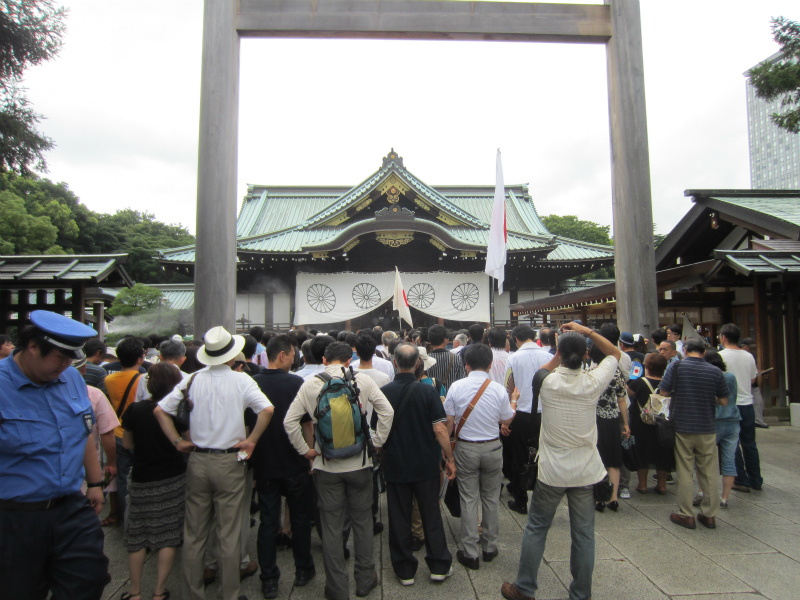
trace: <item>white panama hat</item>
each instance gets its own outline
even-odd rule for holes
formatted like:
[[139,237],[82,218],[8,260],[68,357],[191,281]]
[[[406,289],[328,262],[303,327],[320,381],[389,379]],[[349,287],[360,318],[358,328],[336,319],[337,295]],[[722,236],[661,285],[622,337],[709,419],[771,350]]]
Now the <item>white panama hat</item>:
[[424,367],[425,371],[435,365],[437,361],[435,358],[431,357],[427,354],[427,350],[423,347],[418,347],[419,357],[423,362]]
[[240,353],[245,343],[244,337],[236,335],[231,335],[223,326],[218,326],[209,330],[203,337],[204,345],[197,351],[197,358],[199,362],[208,366],[219,365],[226,363],[235,357]]

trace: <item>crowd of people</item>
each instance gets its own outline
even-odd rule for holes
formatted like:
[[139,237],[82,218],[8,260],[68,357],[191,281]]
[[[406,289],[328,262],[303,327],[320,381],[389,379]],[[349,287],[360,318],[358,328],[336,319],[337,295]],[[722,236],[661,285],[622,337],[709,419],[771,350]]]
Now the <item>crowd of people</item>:
[[[142,600],[142,569],[148,550],[159,554],[153,600],[168,600],[167,580],[180,546],[185,598],[204,599],[204,587],[218,579],[224,600],[240,599],[240,581],[259,572],[263,598],[278,598],[282,590],[277,551],[291,547],[295,567],[292,586],[305,587],[318,573],[311,551],[314,529],[322,542],[326,599],[350,598],[348,539],[352,535],[356,597],[367,597],[380,581],[373,556],[373,537],[384,530],[379,508],[381,494],[386,496],[391,567],[402,586],[414,585],[422,547],[431,581],[443,582],[454,573],[442,517],[445,504],[460,521],[455,560],[472,570],[498,556],[499,508],[504,488],[509,509],[527,516],[516,578],[499,592],[510,600],[533,598],[548,531],[561,498],[567,497],[572,538],[570,599],[591,598],[595,513],[622,510],[635,472],[637,493],[665,494],[674,472],[679,509],[668,518],[678,526],[715,528],[718,510],[727,508],[731,489],[747,492],[763,487],[754,428],[765,425],[757,401],[757,373],[752,340],[743,340],[732,323],[720,328],[718,346],[696,336],[683,340],[678,325],[652,332],[650,341],[605,322],[597,331],[577,322],[537,331],[525,324],[508,331],[476,324],[460,332],[437,325],[400,332],[380,330],[266,332],[257,326],[240,336],[215,326],[200,339],[125,336],[113,347],[100,340],[91,328],[54,313],[36,310],[16,341],[0,336],[0,430],[0,597],[19,598],[99,598],[109,579],[101,528],[120,526],[129,558],[130,584],[122,600]],[[257,557],[249,557],[250,531],[258,512]],[[671,443],[654,422],[655,405],[673,433]],[[107,496],[110,510],[101,523],[98,518]]]

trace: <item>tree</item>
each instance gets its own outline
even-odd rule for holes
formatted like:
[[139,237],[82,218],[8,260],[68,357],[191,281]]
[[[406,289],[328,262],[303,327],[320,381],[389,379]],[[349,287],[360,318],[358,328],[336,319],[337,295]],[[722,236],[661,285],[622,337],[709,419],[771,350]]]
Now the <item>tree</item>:
[[780,45],[781,57],[774,62],[765,61],[749,71],[749,80],[755,91],[757,96],[771,102],[780,98],[780,105],[783,110],[772,114],[771,119],[778,127],[792,133],[800,133],[800,23],[781,17],[771,19],[771,27],[774,39]]
[[545,226],[552,234],[580,241],[597,244],[609,245],[613,245],[613,241],[610,237],[610,226],[602,226],[594,222],[581,220],[577,216],[571,215],[564,216],[556,215],[540,217]]
[[9,191],[2,191],[0,195],[0,252],[4,254],[64,254],[63,250],[56,242],[58,234],[58,228],[52,224],[48,216],[44,215],[35,216],[28,213],[23,199]]
[[[548,215],[540,218],[550,233],[560,236],[589,243],[613,246],[613,241],[610,236],[610,226],[603,226],[593,222],[578,219],[576,215]],[[587,279],[603,279],[614,278],[614,266],[599,269],[583,276]]]
[[108,311],[110,315],[115,317],[122,316],[129,316],[134,315],[146,310],[158,308],[160,306],[165,306],[167,302],[161,290],[137,282],[132,288],[124,288],[115,298],[111,307]]
[[64,21],[66,9],[56,6],[53,0],[0,0],[0,171],[12,170],[22,174],[30,173],[32,167],[46,171],[45,152],[53,147],[53,142],[37,130],[41,116],[32,109],[21,84],[23,72],[29,67],[53,58],[60,50],[65,29]]

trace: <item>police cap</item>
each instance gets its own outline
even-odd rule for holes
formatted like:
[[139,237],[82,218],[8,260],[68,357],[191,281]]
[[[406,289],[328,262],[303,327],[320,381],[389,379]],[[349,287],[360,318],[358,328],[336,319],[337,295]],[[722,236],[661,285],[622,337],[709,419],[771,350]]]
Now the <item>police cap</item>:
[[85,355],[82,348],[86,341],[96,336],[97,332],[93,328],[59,314],[43,310],[38,310],[31,313],[30,318],[33,325],[42,332],[44,339],[55,346],[65,355],[73,359],[82,359]]

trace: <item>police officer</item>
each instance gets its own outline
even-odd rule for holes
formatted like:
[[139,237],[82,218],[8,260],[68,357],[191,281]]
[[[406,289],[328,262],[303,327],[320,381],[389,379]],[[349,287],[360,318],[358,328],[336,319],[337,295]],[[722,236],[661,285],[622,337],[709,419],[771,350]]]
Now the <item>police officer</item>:
[[[0,361],[0,521],[0,599],[44,599],[49,589],[53,600],[99,599],[109,580],[108,561],[103,552],[103,534],[97,515],[103,506],[102,473],[90,433],[94,418],[85,383],[70,361],[83,357],[82,345],[97,334],[92,328],[52,312],[36,311],[31,313],[31,324],[20,331],[18,347],[12,355]],[[84,476],[89,486],[86,497],[79,492]]]

